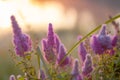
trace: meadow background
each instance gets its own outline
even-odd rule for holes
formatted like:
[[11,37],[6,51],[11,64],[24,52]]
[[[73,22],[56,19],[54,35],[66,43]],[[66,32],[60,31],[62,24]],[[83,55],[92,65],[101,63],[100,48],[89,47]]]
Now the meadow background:
[[[69,50],[77,40],[77,36],[79,35],[83,35],[83,36],[89,32],[93,29],[98,25],[103,23],[106,20],[108,20],[110,15],[113,16],[119,14],[120,10],[120,1],[106,0],[0,0],[0,80],[8,80],[8,77],[12,74],[18,75],[23,72],[21,71],[20,71],[19,67],[16,67],[11,57],[9,50],[13,50],[14,46],[12,44],[12,38],[13,34],[11,26],[10,17],[13,13],[14,14],[23,31],[30,35],[33,41],[33,46],[36,47],[37,43],[39,43],[40,42],[42,38],[46,36],[47,32],[48,23],[50,22],[52,23],[56,33],[58,34],[61,40],[64,44],[66,46],[67,50]],[[77,52],[77,49],[75,49],[72,53],[73,56],[78,57],[76,56]],[[115,21],[120,22],[120,18]],[[110,30],[112,30],[112,27],[109,27]],[[34,58],[36,56],[33,56],[33,60]]]

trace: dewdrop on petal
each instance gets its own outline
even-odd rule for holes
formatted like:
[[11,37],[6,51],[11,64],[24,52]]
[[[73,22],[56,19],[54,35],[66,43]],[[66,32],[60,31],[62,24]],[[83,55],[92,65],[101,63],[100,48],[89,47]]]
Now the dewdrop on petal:
[[15,76],[13,75],[12,74],[9,78],[9,80],[16,80]]
[[88,77],[89,77],[91,72],[93,71],[92,60],[90,55],[88,53],[86,56],[86,59],[83,66],[82,67],[82,75]]

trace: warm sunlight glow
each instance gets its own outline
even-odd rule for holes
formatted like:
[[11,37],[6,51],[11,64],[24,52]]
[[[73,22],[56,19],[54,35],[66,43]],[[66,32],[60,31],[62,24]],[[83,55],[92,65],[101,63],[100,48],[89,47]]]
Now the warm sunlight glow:
[[82,31],[87,33],[88,32],[94,28],[93,26],[95,25],[95,21],[92,13],[88,10],[86,11],[81,12],[79,17],[80,17],[79,21],[79,25],[81,30]]
[[6,28],[10,26],[10,16],[16,12],[15,10],[17,9],[14,8],[14,4],[13,4],[9,2],[0,1],[0,28]]
[[44,5],[36,6],[31,5],[33,4],[25,5],[26,6],[21,8],[21,12],[26,22],[32,25],[34,24],[37,25],[46,25],[50,22],[56,25],[60,25],[60,23],[63,19],[64,16],[63,11],[64,10],[62,6],[63,5],[61,5],[57,3],[45,3]]
[[50,22],[54,24],[55,28],[56,29],[61,28],[65,27],[63,28],[68,28],[68,29],[72,26],[73,28],[77,15],[76,17],[77,13],[76,15],[77,12],[73,9],[69,9],[65,11],[64,6],[61,4],[57,2],[45,1],[47,2],[41,3],[38,5],[34,5],[34,4],[29,1],[31,0],[8,0],[2,1],[0,0],[0,28],[4,28],[5,29],[11,26],[10,20],[10,16],[12,15],[16,15],[15,16],[18,22],[22,28],[27,29],[26,24],[32,26],[30,27],[34,27],[34,29],[36,29],[40,28],[45,29],[45,27],[43,28],[43,26],[45,26],[47,27],[48,23],[50,23]]

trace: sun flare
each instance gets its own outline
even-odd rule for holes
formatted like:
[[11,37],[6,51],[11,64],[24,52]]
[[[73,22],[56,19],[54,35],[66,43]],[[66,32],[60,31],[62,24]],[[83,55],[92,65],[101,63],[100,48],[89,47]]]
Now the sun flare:
[[10,26],[10,16],[16,12],[15,9],[14,7],[13,9],[14,5],[12,3],[8,2],[6,2],[0,1],[0,28],[6,28]]
[[[62,14],[63,14],[62,12],[63,8],[60,4],[56,3],[51,3],[51,5],[48,3],[36,7],[36,6],[31,4],[29,1],[29,0],[9,0],[5,1],[0,1],[0,11],[1,9],[0,16],[0,28],[6,28],[10,27],[11,23],[10,22],[10,17],[11,15],[15,15],[16,16],[18,21],[21,22],[20,18],[20,16],[22,20],[23,18],[26,23],[31,25],[36,24],[38,25],[41,24],[43,25],[50,22],[57,24],[60,22],[63,16]],[[22,13],[22,17],[21,15]]]
[[[65,10],[63,5],[57,2],[46,1],[45,3],[42,3],[38,5],[33,4],[33,3],[29,1],[31,0],[8,0],[2,1],[0,0],[0,28],[4,28],[5,29],[10,27],[11,25],[10,17],[11,15],[15,15],[16,19],[20,25],[20,26],[26,30],[27,29],[26,24],[31,25],[29,26],[34,26],[34,29],[40,28],[44,26],[48,25],[48,23],[52,23],[56,26],[55,29],[57,29],[61,28],[61,24],[66,27],[63,28],[67,28],[67,25],[69,29],[71,25],[72,26],[75,22],[74,22],[76,18],[75,19],[76,15],[75,9],[74,11],[73,9],[66,11],[66,15],[65,13]],[[40,25],[41,27],[38,26]],[[44,29],[46,28],[41,28]]]

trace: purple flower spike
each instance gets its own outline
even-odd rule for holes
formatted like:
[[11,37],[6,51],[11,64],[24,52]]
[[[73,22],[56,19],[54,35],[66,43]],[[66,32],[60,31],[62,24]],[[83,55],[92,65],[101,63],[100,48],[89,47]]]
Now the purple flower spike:
[[51,23],[49,23],[48,32],[48,44],[52,49],[54,46],[54,42],[55,44],[54,39],[54,35],[53,28]]
[[42,40],[42,45],[44,46],[42,46],[44,53],[44,57],[50,64],[52,61],[53,64],[56,63],[56,59],[58,55],[59,51],[59,47],[61,42],[60,41],[59,36],[58,38],[57,34],[54,33],[53,28],[51,23],[49,23],[48,32],[46,40]]
[[92,36],[90,42],[90,44],[93,50],[96,54],[101,54],[105,51],[104,50],[101,46],[96,36]]
[[65,66],[65,65],[69,64],[69,58],[67,56],[61,64],[61,62],[64,57],[65,57],[66,53],[65,49],[62,43],[59,48],[59,52],[57,58],[57,64],[61,67]]
[[27,34],[23,34],[18,24],[17,25],[17,21],[16,21],[14,16],[11,16],[12,25],[14,34],[14,39],[13,40],[15,47],[16,54],[22,57],[23,55],[24,57],[24,53],[27,52],[31,51],[32,47],[31,43],[32,43],[31,39],[30,38]]
[[101,30],[98,36],[99,43],[102,44],[100,45],[106,49],[111,49],[112,47],[110,35],[109,37],[106,33],[106,25],[103,25]]
[[75,59],[73,64],[72,73],[71,71],[72,76],[72,80],[82,80],[82,78],[79,72],[79,64],[78,59]]
[[[87,52],[85,47],[84,46],[83,42],[81,42],[78,48],[78,54],[80,58],[82,63],[83,63],[86,57]],[[78,36],[78,40],[80,40],[82,37],[83,36]]]
[[55,61],[55,56],[53,51],[50,47],[49,49],[49,44],[48,46],[47,41],[48,40],[44,39],[42,41],[42,47],[44,54],[44,58],[45,58],[47,62],[52,63],[56,62]]
[[106,51],[108,50],[112,50],[113,48],[113,46],[116,41],[116,39],[114,40],[112,40],[110,35],[107,35],[106,30],[106,25],[103,25],[101,30],[98,35],[95,35],[91,37],[91,42],[90,43],[93,50],[96,54],[102,54]]
[[79,74],[79,66],[78,59],[75,59],[73,64],[72,73],[70,73],[74,76],[80,75]]
[[12,24],[14,35],[21,35],[22,31],[21,33],[21,29],[18,24],[14,16],[11,16],[11,19],[12,23],[11,21]]
[[12,74],[9,78],[9,80],[16,80],[15,76],[13,75]]
[[89,77],[91,72],[93,71],[91,70],[93,70],[91,57],[88,53],[86,56],[86,59],[82,68],[82,72],[83,76]]
[[59,47],[61,42],[58,36],[56,34],[55,37],[55,48],[57,55],[59,51]]
[[87,52],[85,47],[84,47],[83,43],[81,43],[78,50],[80,58],[82,60],[82,64],[85,60]]
[[104,24],[103,23],[102,28],[99,33],[99,35],[106,35],[106,24]]

